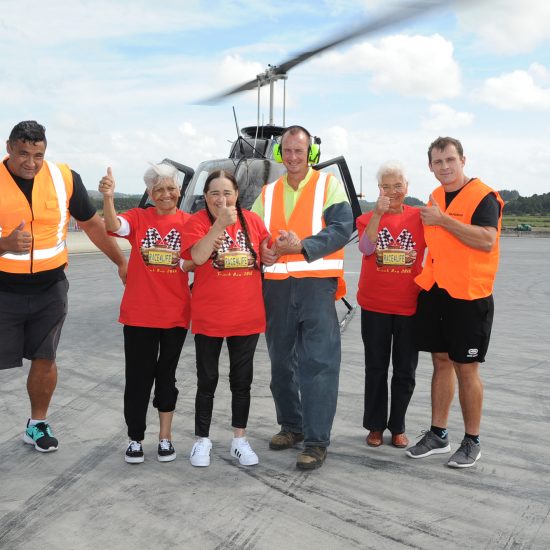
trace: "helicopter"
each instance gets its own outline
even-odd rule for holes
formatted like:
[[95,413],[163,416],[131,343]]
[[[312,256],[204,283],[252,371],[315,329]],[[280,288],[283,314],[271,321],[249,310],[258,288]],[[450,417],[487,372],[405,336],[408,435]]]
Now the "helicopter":
[[[205,208],[204,183],[211,172],[221,169],[235,176],[239,187],[239,201],[243,208],[249,209],[265,184],[275,181],[287,170],[273,152],[285,130],[286,84],[289,71],[304,62],[333,48],[362,36],[372,34],[449,4],[451,0],[419,0],[401,4],[397,8],[383,13],[379,16],[295,56],[278,65],[268,65],[267,69],[249,81],[211,97],[197,102],[203,104],[213,104],[233,95],[249,90],[257,89],[257,125],[239,128],[236,116],[233,111],[238,138],[231,144],[228,158],[209,160],[200,163],[196,170],[179,162],[166,158],[161,162],[173,165],[178,170],[181,193],[178,208],[191,214]],[[355,219],[363,213],[349,168],[344,157],[340,156],[321,162],[320,155],[321,137],[312,136],[320,154],[312,165],[314,169],[334,174],[343,183]],[[280,127],[274,123],[275,84],[278,80],[284,83],[283,110],[283,123]],[[261,91],[264,86],[269,86],[269,124],[260,124],[260,107]],[[339,325],[342,332],[353,316],[357,307],[348,302],[345,297],[341,299],[347,310]],[[139,206],[146,207],[150,205],[149,198],[145,192]],[[356,242],[358,238],[354,220],[354,231],[348,243]]]

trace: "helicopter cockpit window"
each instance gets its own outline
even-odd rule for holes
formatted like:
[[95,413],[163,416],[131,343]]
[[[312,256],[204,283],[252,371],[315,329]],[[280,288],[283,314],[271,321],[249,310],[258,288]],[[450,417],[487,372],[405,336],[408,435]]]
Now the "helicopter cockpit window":
[[223,159],[208,161],[201,163],[188,187],[186,194],[182,203],[181,209],[190,213],[196,212],[204,207],[204,184],[209,173],[220,169],[235,175],[239,188],[239,201],[243,208],[250,209],[254,201],[261,191],[263,185],[274,181],[285,172],[284,165],[276,163],[271,160],[256,158],[242,158],[237,161],[233,159]]
[[197,169],[191,181],[188,186],[183,200],[179,209],[189,213],[194,213],[204,208],[205,204],[204,197],[204,184],[209,174],[214,171],[220,169],[232,174],[235,172],[235,166],[237,163],[232,159],[222,159],[218,160],[213,160],[202,162]]

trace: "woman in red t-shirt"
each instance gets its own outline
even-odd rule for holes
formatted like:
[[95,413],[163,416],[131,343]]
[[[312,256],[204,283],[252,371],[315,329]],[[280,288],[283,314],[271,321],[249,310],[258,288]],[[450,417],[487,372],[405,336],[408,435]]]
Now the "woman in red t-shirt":
[[[413,316],[416,310],[417,298],[420,288],[414,283],[414,277],[420,272],[425,250],[424,234],[419,209],[402,204],[409,186],[402,167],[399,163],[389,162],[381,166],[378,172],[379,197],[373,210],[360,216],[357,221],[359,248],[363,255],[357,300],[361,308],[361,325],[365,354],[365,385],[363,426],[370,431],[367,437],[367,444],[376,448],[383,443],[383,432],[387,428],[392,432],[392,445],[400,448],[408,446],[408,440],[405,434],[405,416],[415,385],[415,372],[418,361],[418,352],[413,340]],[[393,367],[391,386],[391,400],[390,413],[388,418],[388,375],[390,354]]]
[[260,267],[260,245],[269,235],[261,218],[255,214],[241,208],[238,201],[238,188],[236,180],[231,174],[219,170],[210,174],[205,182],[204,193],[206,208],[192,216],[185,227],[183,250],[190,256],[196,266],[192,291],[191,325],[195,340],[197,372],[197,389],[195,405],[195,432],[197,439],[189,456],[192,466],[209,466],[212,444],[209,438],[214,396],[219,376],[219,358],[224,338],[226,339],[230,362],[229,378],[232,395],[232,424],[234,431],[230,452],[231,456],[238,459],[241,465],[255,465],[259,460],[245,436],[250,404],[250,391],[253,375],[253,358],[260,333],[265,332],[265,318]]
[[183,262],[180,258],[183,227],[190,216],[177,209],[177,204],[180,194],[176,168],[167,164],[157,164],[148,169],[144,175],[147,191],[155,207],[143,209],[134,208],[117,217],[114,205],[115,182],[110,168],[100,182],[99,191],[104,195],[104,214],[106,229],[113,235],[127,239],[131,245],[126,284],[121,304],[119,321],[124,324],[125,375],[124,414],[128,428],[129,444],[124,458],[129,463],[144,462],[142,443],[145,434],[147,409],[153,384],[155,384],[153,406],[158,409],[160,425],[158,452],[158,461],[167,462],[176,459],[176,453],[172,444],[171,426],[178,393],[175,373],[190,322],[190,297],[187,270],[192,268],[192,262]]

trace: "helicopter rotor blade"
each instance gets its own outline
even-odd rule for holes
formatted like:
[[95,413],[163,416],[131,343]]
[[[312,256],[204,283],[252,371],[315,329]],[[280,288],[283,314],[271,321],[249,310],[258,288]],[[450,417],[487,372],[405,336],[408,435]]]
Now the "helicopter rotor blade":
[[267,71],[259,75],[254,79],[199,102],[203,104],[213,104],[226,97],[262,86],[274,79],[286,75],[288,71],[311,58],[339,45],[364,35],[368,35],[416,17],[434,9],[455,3],[460,0],[418,0],[414,2],[403,3],[393,10],[382,14],[366,23],[360,25],[350,32],[343,33],[336,38],[322,44],[311,50],[303,52],[279,65],[269,67]]
[[220,94],[211,97],[207,99],[201,100],[196,103],[200,104],[213,104],[221,100],[226,97],[245,91],[258,88],[258,78],[255,79],[228,90]]
[[384,13],[374,19],[356,27],[352,32],[347,32],[330,41],[323,44],[312,50],[304,52],[275,67],[277,74],[285,74],[294,67],[303,62],[330,49],[364,35],[372,34],[378,31],[416,17],[436,8],[440,8],[445,4],[450,4],[450,1],[432,0],[420,0],[420,1],[404,4],[397,9],[390,12]]

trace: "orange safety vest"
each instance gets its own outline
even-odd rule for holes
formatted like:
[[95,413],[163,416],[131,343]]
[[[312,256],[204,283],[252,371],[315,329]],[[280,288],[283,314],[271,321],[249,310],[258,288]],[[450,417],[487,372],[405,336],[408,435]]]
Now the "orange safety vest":
[[[323,214],[323,207],[326,199],[329,179],[327,174],[314,170],[312,175],[303,189],[296,205],[288,221],[285,218],[283,176],[274,182],[264,186],[262,190],[262,201],[264,208],[264,223],[272,235],[278,235],[279,230],[294,231],[301,240],[320,232],[326,226]],[[300,278],[311,277],[317,278],[338,277],[337,300],[346,294],[346,290],[344,278],[344,250],[340,249],[322,258],[308,263],[303,254],[292,254],[279,257],[276,263],[271,266],[264,266],[264,278],[269,279],[281,280],[290,277]],[[310,211],[312,216],[307,215]]]
[[[482,199],[490,193],[494,193],[501,207],[498,223],[496,243],[490,252],[477,250],[464,244],[449,232],[438,226],[424,226],[425,238],[429,252],[422,273],[415,278],[415,282],[423,289],[430,290],[435,282],[453,297],[459,299],[472,300],[486,297],[492,294],[494,281],[498,267],[499,255],[499,239],[501,231],[502,212],[504,204],[499,194],[478,179],[474,179],[466,185],[445,210],[446,214],[465,224],[471,224],[471,218]],[[433,191],[433,196],[439,205],[445,205],[445,192],[442,186]]]
[[0,271],[11,273],[34,273],[54,269],[67,263],[66,233],[70,216],[68,208],[73,191],[72,173],[67,165],[45,162],[34,178],[32,194],[32,209],[24,194],[14,180],[4,164],[0,162],[0,237],[7,237],[23,220],[25,224],[23,230],[32,234],[32,247],[29,253],[20,253],[6,252],[0,255]]

